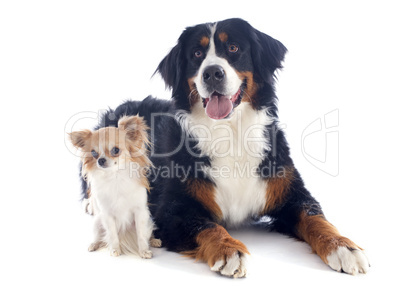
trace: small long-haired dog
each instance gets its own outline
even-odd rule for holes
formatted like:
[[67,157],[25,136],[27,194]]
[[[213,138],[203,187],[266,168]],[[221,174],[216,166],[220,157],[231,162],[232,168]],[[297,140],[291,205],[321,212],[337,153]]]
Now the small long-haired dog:
[[[147,191],[149,191],[149,183],[146,176],[147,169],[152,165],[147,153],[148,136],[147,132],[148,128],[142,118],[137,116],[125,116],[120,119],[117,127],[107,127],[94,131],[86,130],[69,133],[72,144],[81,151],[82,169],[82,174],[90,186],[91,192],[91,207],[95,216],[94,225],[94,241],[89,247],[88,251],[94,251],[104,246],[108,246],[111,256],[118,256],[122,253],[137,253],[143,258],[151,258],[150,242],[152,233],[154,227],[147,204]],[[151,240],[152,247],[161,244],[155,238]]]
[[[103,127],[112,126],[117,127],[117,121],[121,116],[140,114],[150,124],[152,148],[151,159],[155,168],[151,169],[150,180],[152,191],[149,196],[150,210],[157,227],[156,234],[162,241],[167,250],[185,253],[201,261],[207,262],[211,270],[230,277],[245,277],[247,272],[246,259],[249,253],[246,245],[229,235],[227,227],[240,227],[269,216],[268,228],[306,242],[317,255],[332,269],[352,274],[365,273],[369,270],[369,262],[362,248],[339,232],[326,218],[318,201],[311,195],[293,161],[285,134],[279,119],[275,89],[276,72],[281,69],[287,49],[281,42],[258,30],[242,19],[228,19],[212,23],[207,23],[186,28],[180,36],[177,43],[158,66],[157,71],[172,90],[172,101],[166,101],[149,97],[141,101],[128,101],[107,113],[102,119]],[[84,195],[89,191],[84,180],[82,184]]]

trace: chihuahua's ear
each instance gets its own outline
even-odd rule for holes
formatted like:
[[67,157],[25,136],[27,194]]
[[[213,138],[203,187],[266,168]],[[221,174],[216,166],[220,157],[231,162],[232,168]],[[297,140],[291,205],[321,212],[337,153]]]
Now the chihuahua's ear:
[[85,146],[88,139],[92,136],[92,132],[89,130],[84,130],[82,131],[77,131],[70,133],[69,132],[70,139],[73,145],[78,148],[83,149]]
[[[145,132],[149,129],[142,117],[136,116],[124,116],[119,120],[118,124],[118,128],[127,132],[127,139],[134,141],[135,140],[140,139],[146,143],[148,143],[148,139],[147,132]],[[143,138],[138,138],[141,137]]]

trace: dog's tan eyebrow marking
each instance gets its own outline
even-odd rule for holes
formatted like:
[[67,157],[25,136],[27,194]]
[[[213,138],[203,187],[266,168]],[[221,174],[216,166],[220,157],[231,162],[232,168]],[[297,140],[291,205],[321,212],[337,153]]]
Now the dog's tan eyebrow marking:
[[220,32],[218,36],[221,42],[226,42],[228,39],[228,35],[224,32]]
[[209,38],[205,36],[203,36],[200,41],[201,46],[206,47],[208,46],[209,42]]

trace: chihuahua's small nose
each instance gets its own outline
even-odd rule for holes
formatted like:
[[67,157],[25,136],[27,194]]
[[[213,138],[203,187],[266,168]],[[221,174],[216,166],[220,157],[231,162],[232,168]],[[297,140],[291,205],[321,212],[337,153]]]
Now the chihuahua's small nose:
[[104,158],[99,158],[98,161],[99,166],[104,167],[105,163],[106,163],[106,159]]

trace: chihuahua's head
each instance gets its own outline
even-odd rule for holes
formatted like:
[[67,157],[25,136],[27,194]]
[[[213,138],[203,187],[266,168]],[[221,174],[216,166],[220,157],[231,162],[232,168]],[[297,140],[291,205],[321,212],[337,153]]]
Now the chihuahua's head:
[[139,168],[145,170],[149,167],[151,163],[147,155],[147,146],[149,143],[147,132],[148,128],[143,119],[137,116],[124,116],[118,122],[118,127],[107,127],[94,131],[86,130],[73,132],[69,134],[72,144],[81,151],[81,157],[83,164],[83,168],[82,172],[84,177],[94,172],[111,172],[129,168],[131,163],[136,163]]

